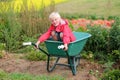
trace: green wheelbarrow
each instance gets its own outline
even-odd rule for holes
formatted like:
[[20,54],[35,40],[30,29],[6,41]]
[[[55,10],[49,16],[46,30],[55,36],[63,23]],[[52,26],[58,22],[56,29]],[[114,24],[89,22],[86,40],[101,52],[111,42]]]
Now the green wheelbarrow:
[[[47,50],[47,52],[39,47],[39,50],[46,54],[48,56],[47,63],[47,71],[50,72],[54,70],[56,66],[57,65],[66,66],[70,67],[71,70],[73,75],[76,75],[77,70],[76,69],[80,62],[80,53],[84,47],[86,43],[86,41],[87,41],[90,36],[91,38],[91,34],[84,32],[73,32],[76,38],[76,40],[72,42],[68,45],[68,50],[66,51],[63,50],[63,42],[50,40],[46,40],[45,43]],[[54,63],[52,67],[50,67],[50,61],[51,57],[56,57],[56,61]],[[63,63],[59,63],[60,58],[67,58],[68,62],[67,64]],[[30,43],[25,43],[22,45],[32,45],[37,46],[33,43],[29,42]]]

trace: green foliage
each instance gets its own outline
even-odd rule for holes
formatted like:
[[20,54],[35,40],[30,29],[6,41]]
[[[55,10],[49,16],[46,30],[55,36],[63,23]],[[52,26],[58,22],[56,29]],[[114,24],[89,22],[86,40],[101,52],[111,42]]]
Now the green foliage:
[[0,28],[1,32],[0,33],[1,37],[0,35],[1,40],[0,41],[3,43],[5,43],[5,50],[9,51],[10,52],[15,51],[13,50],[19,49],[20,45],[18,44],[20,44],[21,36],[21,27],[20,22],[19,24],[17,17],[16,19],[16,14],[12,12],[11,8],[10,7],[8,13],[5,12],[1,13],[0,14]]
[[26,74],[27,75],[23,74],[17,73],[11,73],[13,74],[9,74],[9,78],[12,80],[33,80],[34,76]]
[[[83,57],[87,59],[88,59],[89,53],[88,55],[89,51],[92,51],[93,55],[94,54],[93,58],[98,60],[102,62],[102,63],[109,60],[109,61],[116,62],[116,61],[119,62],[120,56],[119,54],[120,50],[119,52],[120,48],[120,25],[119,21],[120,23],[120,18],[116,16],[117,17],[113,16],[109,16],[108,19],[109,20],[115,20],[115,22],[110,29],[108,28],[103,27],[105,26],[100,27],[102,26],[89,26],[88,24],[87,29],[86,33],[87,32],[89,33],[93,36],[89,38],[86,45],[84,49],[86,52],[87,53],[83,53],[82,56]],[[83,32],[85,31],[80,28],[76,30],[75,30],[73,25],[70,23],[69,27],[70,25],[70,28],[74,31]],[[96,19],[99,17],[95,16],[88,16],[88,18]],[[105,19],[103,18],[101,17],[101,19]]]
[[106,72],[108,73],[104,73],[101,79],[102,80],[120,80],[120,70],[112,70],[110,71]]
[[120,60],[120,50],[113,50],[111,55],[114,61],[115,61],[119,62]]
[[47,79],[52,80],[64,80],[66,79],[62,77],[57,75],[53,76],[49,76],[43,75],[37,76],[29,74],[25,73],[27,74],[23,73],[6,73],[5,71],[1,70],[0,71],[0,80],[49,80]]
[[[99,19],[104,20],[106,18],[104,16],[92,15],[88,14],[90,15],[84,14],[75,13],[73,14],[65,13],[61,13],[62,18],[63,17],[71,20],[72,19],[77,19],[82,18],[95,20]],[[113,20],[113,18],[115,16],[111,16]]]
[[0,50],[0,59],[3,58],[3,54]]
[[104,51],[100,51],[98,52],[94,52],[94,59],[100,61],[99,63],[103,63],[106,62],[108,58],[107,59],[107,54],[104,53]]
[[89,51],[96,52],[102,51],[107,52],[107,50],[108,44],[107,46],[108,40],[109,30],[106,29],[102,27],[98,26],[92,26],[94,27],[88,26],[88,28],[87,32],[91,34],[93,36],[88,40],[87,45],[85,48],[88,52],[89,49]]
[[4,38],[6,46],[6,50],[10,52],[16,50],[17,48],[18,50],[20,46],[19,43],[20,45],[21,35],[21,26],[17,20],[13,20],[16,18],[13,19],[13,14],[12,17],[9,13],[9,15],[6,19],[6,24],[4,30],[3,29]]
[[92,51],[82,51],[81,53],[81,57],[89,60],[94,60],[94,55]]
[[5,50],[5,44],[4,43],[0,43],[0,50]]
[[2,43],[0,43],[0,59],[3,58],[4,54],[3,53],[4,48],[5,50],[5,45]]
[[104,72],[107,72],[113,69],[113,67],[112,67],[114,63],[114,62],[109,61],[105,63],[104,65],[105,69]]
[[[22,47],[22,42],[26,41],[27,39],[28,36],[29,40],[32,40],[33,40],[35,37],[34,41],[41,35],[39,34],[41,34],[45,32],[50,25],[50,23],[48,17],[49,13],[51,13],[54,9],[54,4],[51,4],[51,7],[47,8],[46,7],[43,2],[43,0],[42,1],[42,6],[40,6],[43,8],[37,11],[34,7],[34,5],[29,11],[26,1],[23,1],[23,5],[21,9],[21,12],[19,13],[15,13],[13,8],[12,5],[9,4],[10,7],[6,10],[8,11],[2,10],[4,8],[0,8],[0,36],[0,42],[6,43],[5,44],[5,49],[9,52],[15,52],[24,47]],[[6,5],[0,5],[0,7],[4,7]],[[37,35],[37,36],[35,35],[38,34],[40,35]],[[30,37],[33,37],[31,39],[30,38]],[[36,36],[34,37],[32,36]]]
[[93,75],[93,76],[97,77],[98,80],[99,76],[99,71],[97,70],[89,70],[89,74]]
[[109,44],[111,52],[113,50],[120,50],[120,25],[115,25],[111,28],[110,32],[110,36],[109,34],[110,38],[110,42],[109,40],[110,46]]
[[0,68],[0,79],[5,77],[6,75],[6,73],[2,70]]
[[5,27],[6,26],[2,23],[2,19],[0,19],[0,42],[4,42],[4,35],[3,30]]
[[43,52],[32,50],[27,54],[26,53],[26,58],[29,60],[33,61],[46,60],[47,57]]

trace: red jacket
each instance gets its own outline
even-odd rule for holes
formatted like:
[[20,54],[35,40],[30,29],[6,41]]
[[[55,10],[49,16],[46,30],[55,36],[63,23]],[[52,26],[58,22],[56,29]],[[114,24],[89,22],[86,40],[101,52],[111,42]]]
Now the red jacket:
[[38,40],[40,40],[40,42],[43,42],[49,38],[50,38],[51,34],[51,33],[53,30],[58,32],[62,32],[63,34],[63,42],[64,44],[68,44],[76,39],[68,25],[68,23],[65,19],[65,23],[61,24],[59,24],[56,28],[55,26],[51,24],[51,25],[47,32],[45,33],[41,36],[40,36]]

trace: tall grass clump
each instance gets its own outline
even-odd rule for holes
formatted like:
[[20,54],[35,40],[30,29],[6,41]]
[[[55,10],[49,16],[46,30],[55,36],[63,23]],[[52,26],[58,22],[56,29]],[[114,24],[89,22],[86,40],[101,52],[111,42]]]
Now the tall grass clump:
[[[6,46],[5,47],[6,51],[11,52],[13,52],[21,48],[22,48],[22,44],[20,44],[24,41],[28,40],[28,36],[30,38],[30,37],[34,37],[36,40],[40,35],[40,34],[44,33],[46,31],[50,24],[48,17],[48,16],[54,9],[54,0],[52,0],[52,2],[50,6],[51,7],[46,7],[44,3],[44,0],[40,0],[42,1],[38,3],[41,3],[41,7],[38,11],[34,5],[30,5],[33,7],[30,8],[28,7],[27,2],[28,1],[24,0],[23,3],[22,5],[21,3],[22,8],[21,6],[20,12],[15,12],[14,9],[13,5],[15,4],[9,4],[9,1],[5,1],[6,4],[0,5],[1,9],[0,7],[0,36],[1,34],[0,39],[1,39],[0,42],[6,43],[5,44]],[[7,11],[3,9],[6,9],[7,7]],[[32,41],[34,39],[29,39]]]
[[41,4],[41,8],[38,12],[34,7],[34,5],[29,11],[29,8],[25,5],[26,3],[26,1],[24,1],[24,7],[23,5],[21,11],[20,16],[20,20],[23,30],[24,33],[28,36],[32,36],[36,34],[44,33],[46,31],[50,24],[48,19],[48,15],[51,14],[49,13],[53,11],[49,8],[46,8],[44,4],[43,0],[42,0]]
[[22,31],[21,27],[20,23],[19,23],[15,13],[13,13],[12,8],[8,8],[10,9],[6,12],[3,11],[0,15],[1,20],[0,27],[1,29],[2,41],[0,42],[4,42],[6,46],[5,49],[8,51],[13,51],[19,48],[20,46],[19,47],[19,42],[21,39],[20,40],[21,33],[21,29]]

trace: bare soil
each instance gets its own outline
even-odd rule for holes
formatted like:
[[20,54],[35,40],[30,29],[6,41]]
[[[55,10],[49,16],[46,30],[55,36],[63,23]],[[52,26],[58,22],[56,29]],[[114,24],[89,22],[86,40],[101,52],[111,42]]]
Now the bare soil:
[[[65,66],[56,66],[56,68],[51,72],[47,72],[46,66],[47,68],[47,62],[45,61],[29,61],[20,57],[24,56],[20,54],[19,55],[17,54],[18,55],[14,54],[7,54],[3,57],[5,58],[0,59],[0,69],[4,69],[3,70],[10,73],[15,72],[27,73],[35,75],[49,75],[51,76],[58,75],[63,77],[67,79],[65,80],[98,80],[97,78],[98,75],[99,77],[100,76],[103,70],[102,66],[99,64],[95,63],[95,62],[83,59],[80,60],[80,65],[78,65],[77,69],[77,73],[74,77],[72,74],[71,69]],[[60,62],[65,63],[68,61],[65,59],[61,59]],[[90,75],[90,71],[94,71],[91,73]],[[51,64],[53,63],[51,60]],[[97,75],[96,77],[95,75],[96,75]],[[97,71],[99,72],[96,72]]]

